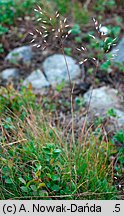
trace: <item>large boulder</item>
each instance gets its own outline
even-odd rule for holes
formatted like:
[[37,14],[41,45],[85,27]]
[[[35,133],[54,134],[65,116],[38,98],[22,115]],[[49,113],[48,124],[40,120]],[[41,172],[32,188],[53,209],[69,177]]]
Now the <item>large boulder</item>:
[[91,118],[98,117],[106,117],[108,113],[108,109],[111,112],[110,110],[113,110],[115,115],[115,117],[112,116],[112,120],[117,124],[119,128],[124,128],[124,102],[122,102],[118,93],[118,91],[108,86],[103,86],[105,87],[98,88],[91,90],[91,89],[86,93],[84,95],[84,101],[87,107],[89,107],[89,115]]
[[109,109],[109,108],[116,107],[120,106],[120,102],[118,94],[118,91],[112,88],[104,86],[105,87],[98,88],[91,90],[91,89],[87,92],[84,94],[84,102],[85,100],[86,104],[89,104],[90,101],[90,109],[94,110],[98,110],[101,114],[102,113]]
[[66,56],[64,57],[63,55],[59,54],[55,54],[51,56],[47,58],[46,58],[42,65],[44,71],[47,77],[49,82],[53,85],[57,83],[61,83],[63,81],[68,82],[69,80],[68,69],[69,71],[69,72],[71,80],[73,80],[80,76],[80,68],[78,64],[76,64],[76,62],[72,57]]
[[33,54],[32,50],[30,46],[21,46],[23,47],[16,48],[9,53],[6,57],[5,60],[6,60],[13,63],[19,62],[21,59],[23,62],[24,63],[29,63],[31,61]]

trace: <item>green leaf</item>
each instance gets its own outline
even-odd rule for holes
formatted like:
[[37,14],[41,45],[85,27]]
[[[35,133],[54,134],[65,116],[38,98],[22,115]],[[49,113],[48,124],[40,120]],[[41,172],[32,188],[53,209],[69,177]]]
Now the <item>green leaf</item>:
[[30,187],[32,190],[33,191],[37,191],[37,187],[35,185],[31,185]]
[[107,71],[110,66],[111,66],[111,62],[109,61],[107,61],[103,63],[100,67],[101,69]]
[[12,184],[14,182],[9,178],[8,178],[4,181],[8,184]]
[[107,115],[111,117],[117,117],[117,115],[116,111],[112,108],[108,110]]
[[72,48],[66,47],[64,49],[66,55],[70,56],[71,54]]
[[21,177],[19,177],[20,182],[21,182],[26,185],[26,181]]
[[118,131],[114,137],[115,140],[121,143],[124,143],[124,131],[120,130],[119,133]]
[[26,187],[27,185],[27,189],[29,187],[31,183],[35,182],[35,179],[31,180],[27,183]]
[[48,192],[45,190],[40,190],[39,192],[39,196],[48,196]]
[[20,187],[22,191],[27,193],[28,192],[28,188],[24,186],[22,186]]
[[61,150],[59,149],[55,149],[53,152],[53,154],[60,154],[61,152]]
[[77,24],[75,24],[71,30],[71,34],[76,35],[80,34],[81,33],[80,26]]
[[41,187],[45,187],[46,186],[45,183],[41,182],[43,183],[41,183],[38,185],[38,189]]
[[62,82],[56,85],[56,89],[58,92],[62,92],[60,91],[64,88],[65,84],[65,81],[63,80]]
[[59,176],[57,175],[53,175],[52,178],[53,181],[58,181],[59,180]]
[[40,177],[41,171],[39,169],[35,174],[35,178],[39,178]]
[[60,187],[58,185],[54,185],[50,188],[54,191],[56,191],[56,192],[60,190]]
[[82,41],[81,37],[75,37],[75,41],[78,43],[81,43]]

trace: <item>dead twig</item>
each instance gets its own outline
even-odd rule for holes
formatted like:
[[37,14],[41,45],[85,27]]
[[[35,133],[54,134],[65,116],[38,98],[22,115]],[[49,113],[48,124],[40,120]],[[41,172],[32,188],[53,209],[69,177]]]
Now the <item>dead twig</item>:
[[[11,146],[15,144],[20,143],[26,141],[27,141],[27,139],[23,139],[21,140],[20,140],[10,143],[9,142],[6,146]],[[3,143],[1,144],[0,145],[1,146],[5,146]]]

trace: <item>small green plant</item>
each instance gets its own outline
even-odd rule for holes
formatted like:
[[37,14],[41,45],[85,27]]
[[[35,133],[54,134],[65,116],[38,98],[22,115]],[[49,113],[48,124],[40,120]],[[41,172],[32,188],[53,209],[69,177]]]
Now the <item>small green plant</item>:
[[120,144],[124,144],[124,131],[121,130],[117,132],[114,137],[114,141],[115,139],[116,141],[122,143]]
[[74,35],[79,35],[81,33],[80,26],[77,24],[76,24],[72,27],[71,32],[71,34]]
[[89,15],[88,10],[84,8],[82,4],[78,2],[74,2],[73,6],[74,16],[75,22],[81,25],[83,24],[87,24],[89,20]]
[[[113,153],[114,149],[112,144],[104,141],[104,137],[100,128],[97,128],[95,132],[89,131],[90,135],[83,138],[81,143],[76,142],[70,152],[70,147],[68,141],[63,139],[60,132],[50,126],[48,122],[44,121],[44,117],[37,112],[37,115],[33,113],[31,119],[27,112],[27,118],[22,121],[19,121],[14,118],[14,122],[12,118],[6,120],[7,126],[4,123],[3,131],[6,135],[8,129],[11,133],[10,139],[8,144],[7,140],[1,139],[3,148],[0,148],[0,152],[1,156],[0,160],[1,174],[0,189],[1,187],[0,196],[1,199],[19,199],[23,198],[28,199],[36,199],[40,198],[45,199],[49,199],[49,195],[53,199],[57,198],[62,199],[115,199],[117,194],[116,189],[113,185],[112,172],[113,167],[109,162],[109,156]],[[13,134],[16,141],[17,142],[13,142]],[[6,154],[3,153],[6,148]],[[23,137],[23,140],[19,139]]]
[[25,87],[21,87],[21,88],[20,92],[16,91],[14,87],[10,85],[6,88],[1,88],[0,91],[0,113],[7,113],[9,109],[10,110],[15,113],[16,112],[22,114],[24,114],[25,108],[23,107],[27,106],[31,107],[35,106],[34,101],[35,103],[35,96],[30,88],[28,91]]
[[77,36],[76,38],[75,36],[75,41],[78,43],[82,43],[82,38]]
[[[60,176],[60,172],[61,172],[60,168],[58,164],[58,161],[60,157],[61,150],[56,148],[54,144],[50,143],[49,143],[42,147],[42,154],[39,163],[36,164],[36,167],[34,167],[34,175],[32,179],[26,182],[26,177],[25,180],[21,177],[19,177],[19,179],[21,182],[23,186],[20,187],[23,192],[33,195],[32,194],[39,196],[43,195],[46,191],[47,196],[48,194],[47,190],[54,191],[56,192],[59,191],[62,186],[61,187]],[[33,145],[33,143],[31,143],[31,148],[25,147],[25,153],[27,152],[28,155],[33,153],[34,151],[35,153],[35,148]]]
[[111,26],[109,25],[108,27],[110,35],[112,38],[119,37],[121,29],[120,26]]
[[120,130],[121,131],[116,132],[112,140],[113,143],[115,143],[120,145],[117,147],[117,153],[116,164],[115,169],[117,173],[116,176],[118,177],[122,177],[122,176],[124,172],[124,131]]
[[108,72],[109,69],[111,65],[111,61],[109,60],[107,61],[106,61],[100,65],[100,69],[104,70],[102,71]]
[[4,49],[3,44],[0,43],[0,53],[4,53]]
[[107,0],[101,1],[103,0],[100,0],[96,1],[96,2],[94,6],[94,10],[97,11],[101,12],[105,12],[106,9],[112,10],[116,4],[115,0]]
[[0,26],[0,36],[1,36],[8,32],[8,28],[4,27],[1,25]]
[[121,71],[124,73],[124,65],[121,63],[116,63],[118,67],[120,70]]
[[63,15],[67,14],[68,11],[69,13],[69,7],[70,1],[68,0],[54,0],[54,1],[56,4],[59,12]]
[[116,111],[112,108],[108,110],[107,115],[111,117],[117,117]]
[[77,107],[77,108],[81,109],[83,107],[85,103],[82,97],[76,97],[75,99],[75,103]]
[[62,81],[62,82],[56,85],[56,90],[59,92],[63,91],[62,90],[65,86],[65,81]]
[[72,48],[66,47],[64,49],[65,54],[69,56],[71,55]]
[[1,0],[0,3],[0,9],[1,7],[0,14],[0,22],[2,25],[7,24],[11,25],[12,24],[13,24],[14,17],[15,13],[15,9],[14,8],[15,2],[11,0],[5,0],[7,1]]

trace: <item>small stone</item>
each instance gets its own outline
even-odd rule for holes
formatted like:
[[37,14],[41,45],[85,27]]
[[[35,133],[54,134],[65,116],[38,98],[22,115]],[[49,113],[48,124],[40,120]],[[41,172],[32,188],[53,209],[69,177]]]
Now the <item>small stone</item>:
[[108,28],[106,26],[102,26],[99,30],[103,35],[107,35],[109,32]]
[[24,86],[28,86],[29,83],[31,83],[33,88],[36,89],[42,89],[42,88],[50,86],[49,82],[47,81],[41,70],[37,69],[37,70],[32,72],[25,80],[23,83]]
[[29,63],[31,60],[33,55],[32,50],[30,46],[21,46],[23,47],[16,48],[9,53],[6,57],[5,60],[6,60],[13,63],[19,62],[21,60],[25,63]]
[[[63,81],[68,82],[69,80],[68,70],[69,69],[69,73],[71,78],[71,80],[73,80],[80,76],[80,69],[79,65],[77,65],[75,60],[71,57],[67,56],[66,55],[64,59],[64,56],[60,54],[55,54],[47,58],[46,59],[43,63],[42,65],[45,73],[47,77],[49,82],[53,85],[57,83],[61,83]],[[69,68],[67,70],[67,66]],[[66,57],[66,62],[65,60]],[[66,64],[67,62],[67,65]]]
[[3,70],[0,74],[1,79],[6,81],[10,79],[10,78],[14,79],[18,78],[19,74],[19,70],[15,68],[11,68]]

